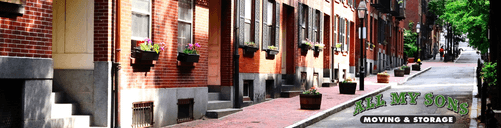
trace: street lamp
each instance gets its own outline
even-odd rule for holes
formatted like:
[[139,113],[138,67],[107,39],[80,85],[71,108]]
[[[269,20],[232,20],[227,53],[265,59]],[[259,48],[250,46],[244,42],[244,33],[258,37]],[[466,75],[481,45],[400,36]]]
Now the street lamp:
[[420,45],[421,47],[420,42],[420,34],[419,36],[420,30],[420,22],[418,22],[416,26],[416,31],[418,34],[418,39],[417,46],[418,44],[417,49],[418,57],[417,57],[419,61],[420,59]]
[[365,49],[364,48],[363,38],[364,36],[363,23],[366,13],[367,10],[365,1],[360,1],[358,8],[357,7],[358,13],[358,18],[359,16],[361,26],[359,30],[360,30],[360,37],[359,35],[360,41],[360,48],[361,52],[360,57],[360,71],[359,88],[360,90],[364,90],[364,79],[365,75],[364,71],[364,56],[363,54]]

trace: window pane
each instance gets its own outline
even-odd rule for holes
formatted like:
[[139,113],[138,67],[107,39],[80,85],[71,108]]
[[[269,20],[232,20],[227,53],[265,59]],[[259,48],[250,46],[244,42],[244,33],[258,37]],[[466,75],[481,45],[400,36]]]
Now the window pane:
[[150,12],[149,8],[150,8],[149,2],[150,4],[149,0],[133,0],[132,3],[132,10],[134,11],[149,12]]
[[188,23],[178,22],[178,49],[181,53],[190,42],[191,44],[191,24]]
[[244,42],[250,42],[250,38],[251,34],[250,35],[251,31],[251,27],[250,23],[247,23],[247,21],[244,25]]
[[275,46],[275,44],[274,41],[275,43],[275,38],[272,37],[274,37],[273,34],[274,36],[274,31],[272,30],[272,26],[267,26],[267,27],[269,34],[267,34],[270,47],[271,46]]
[[132,13],[132,36],[137,37],[142,37],[147,38],[149,34],[149,17],[148,15],[144,15],[140,14]]
[[273,19],[273,13],[274,15],[273,11],[274,13],[273,8],[273,3],[269,1],[267,1],[267,25],[272,25]]
[[191,23],[192,17],[192,1],[190,0],[179,0],[178,7],[179,5],[178,12],[178,16],[180,20],[190,21]]
[[246,20],[250,20],[251,18],[251,14],[252,4],[252,0],[245,0],[245,18]]

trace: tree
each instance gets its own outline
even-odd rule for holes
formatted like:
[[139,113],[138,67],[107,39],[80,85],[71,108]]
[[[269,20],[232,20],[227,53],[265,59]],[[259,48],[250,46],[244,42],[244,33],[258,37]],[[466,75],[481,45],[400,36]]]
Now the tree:
[[457,35],[462,33],[466,33],[469,40],[469,45],[474,47],[486,53],[489,47],[489,43],[487,39],[487,30],[489,18],[489,8],[490,4],[489,0],[452,0],[454,1],[446,0],[433,0],[428,3],[430,11],[440,16],[437,23],[442,25],[446,22],[449,22],[458,33],[454,33]]
[[413,28],[414,24],[411,20],[409,24],[409,29],[404,31],[404,54],[408,56],[409,57],[414,57],[414,53],[418,52],[417,51],[417,47],[415,43],[416,43],[418,35],[418,33],[414,32],[413,33]]

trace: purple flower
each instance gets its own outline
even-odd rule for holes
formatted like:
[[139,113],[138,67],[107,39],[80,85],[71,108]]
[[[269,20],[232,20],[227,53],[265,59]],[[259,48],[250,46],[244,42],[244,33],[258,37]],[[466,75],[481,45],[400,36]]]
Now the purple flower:
[[144,40],[147,44],[151,43],[151,39],[147,38]]
[[193,44],[190,43],[189,46],[190,48],[193,47]]
[[196,48],[197,47],[202,47],[198,44],[200,43],[195,43]]

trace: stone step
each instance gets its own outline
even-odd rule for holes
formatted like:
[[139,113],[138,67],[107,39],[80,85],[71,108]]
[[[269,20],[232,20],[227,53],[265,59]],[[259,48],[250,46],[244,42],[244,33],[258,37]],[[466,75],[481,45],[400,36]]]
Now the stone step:
[[294,97],[302,93],[302,91],[282,91],[281,93],[281,97],[290,98],[290,97]]
[[229,101],[217,100],[215,101],[208,101],[207,108],[207,110],[214,110],[218,109],[231,108],[233,107],[232,102],[228,100]]
[[219,109],[211,110],[207,110],[206,115],[207,117],[212,118],[220,118],[230,114],[235,113],[243,110],[241,109],[230,108],[227,108],[223,109]]
[[293,85],[287,85],[283,84],[281,88],[281,90],[282,92],[287,91],[295,91],[300,90]]
[[323,79],[323,83],[331,83],[331,79],[328,77],[324,77]]
[[218,92],[209,92],[208,95],[208,101],[212,101],[219,100],[219,97],[220,93]]
[[63,101],[63,97],[62,93],[56,92],[52,92],[51,95],[50,99],[51,97],[51,103],[53,104],[58,103],[62,103]]
[[51,121],[51,127],[55,127],[74,128],[89,128],[90,122],[90,116],[86,115],[73,115],[73,116],[62,118],[52,118]]
[[72,115],[73,105],[68,103],[63,103],[65,104],[52,104],[51,118],[62,118],[71,117]]
[[243,101],[242,107],[245,107],[253,105],[253,101]]
[[337,83],[330,83],[332,82],[326,83],[324,82],[322,85],[322,87],[332,87],[337,86]]

